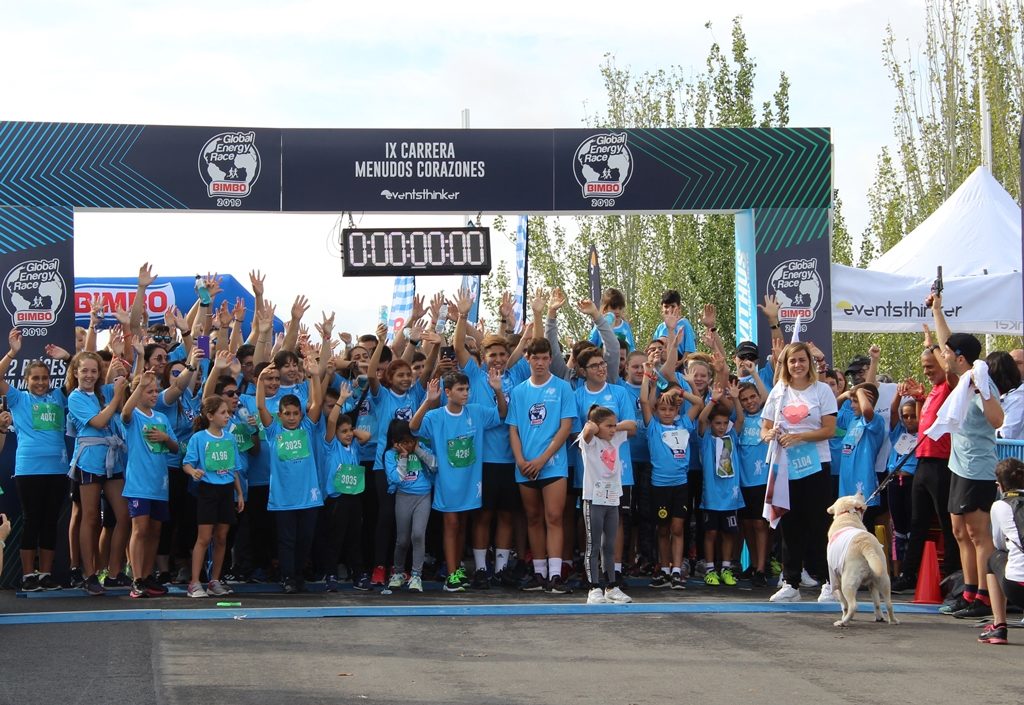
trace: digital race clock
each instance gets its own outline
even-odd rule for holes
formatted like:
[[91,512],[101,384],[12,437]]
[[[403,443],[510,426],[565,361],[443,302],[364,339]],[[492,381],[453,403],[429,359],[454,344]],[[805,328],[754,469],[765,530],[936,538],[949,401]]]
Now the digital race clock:
[[491,269],[491,257],[488,227],[465,228],[387,228],[363,229],[347,228],[342,230],[341,245],[344,276],[374,276],[488,274]]

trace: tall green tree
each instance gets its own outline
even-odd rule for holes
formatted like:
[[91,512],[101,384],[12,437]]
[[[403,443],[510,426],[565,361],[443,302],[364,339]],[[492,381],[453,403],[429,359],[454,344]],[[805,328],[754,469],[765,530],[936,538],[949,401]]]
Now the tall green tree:
[[[981,145],[981,97],[983,88],[990,107],[993,155],[992,174],[1018,200],[1020,159],[1017,142],[1024,99],[1024,70],[1022,66],[1022,37],[1024,33],[1024,1],[1000,0],[993,9],[964,0],[930,0],[925,9],[926,40],[922,51],[904,50],[891,26],[887,27],[883,44],[883,62],[897,93],[894,114],[894,149],[882,149],[877,162],[875,179],[868,193],[869,223],[861,238],[860,266],[867,266],[934,212],[982,162]],[[862,354],[873,341],[883,347],[882,367],[898,377],[917,374],[921,335],[836,334],[836,360],[846,362],[853,354]],[[996,350],[1020,346],[1020,337],[1000,337],[995,340]]]
[[[734,218],[720,215],[619,215],[578,217],[568,224],[559,219],[530,218],[529,287],[562,286],[571,301],[588,297],[587,254],[593,243],[599,252],[603,286],[621,289],[627,298],[627,315],[638,339],[648,339],[660,320],[660,294],[665,288],[679,289],[685,315],[695,322],[706,302],[719,306],[719,329],[729,346],[734,343]],[[596,128],[723,127],[785,127],[789,119],[789,80],[783,72],[771,96],[759,103],[755,89],[756,63],[751,54],[738,16],[732,23],[728,48],[712,40],[702,72],[693,78],[681,66],[636,74],[630,68],[619,66],[612,55],[607,55],[600,69],[605,89],[605,104],[599,112],[587,116],[586,123]],[[575,340],[588,334],[590,323],[573,310],[563,320],[563,332]]]

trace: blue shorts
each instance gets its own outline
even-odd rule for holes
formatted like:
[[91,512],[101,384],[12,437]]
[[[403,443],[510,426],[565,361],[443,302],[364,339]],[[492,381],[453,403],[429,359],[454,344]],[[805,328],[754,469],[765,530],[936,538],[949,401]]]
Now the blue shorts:
[[154,500],[142,498],[137,499],[133,498],[125,497],[128,507],[129,517],[134,518],[143,516],[147,516],[155,521],[166,522],[170,520],[169,502],[164,500]]

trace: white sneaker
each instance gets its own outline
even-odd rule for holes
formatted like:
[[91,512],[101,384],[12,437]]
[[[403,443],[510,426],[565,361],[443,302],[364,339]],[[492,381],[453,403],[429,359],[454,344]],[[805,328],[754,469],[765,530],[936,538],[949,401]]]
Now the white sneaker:
[[780,589],[769,598],[769,602],[795,602],[800,601],[801,597],[799,590],[791,586],[787,583],[784,583]]
[[212,580],[208,583],[207,590],[207,596],[216,596],[218,597],[232,594],[232,591],[224,585],[221,581],[216,580]]
[[804,568],[801,573],[800,587],[807,588],[814,588],[819,587],[820,583],[812,577],[809,574]]
[[594,587],[588,592],[587,605],[598,604],[607,604],[609,601],[600,587]]
[[188,585],[187,595],[191,598],[207,598],[208,594],[207,592],[200,583],[192,583]]
[[817,599],[817,602],[821,603],[832,602],[838,602],[838,598],[833,592],[832,586],[830,582],[825,582],[822,586],[820,594]]
[[607,589],[604,594],[607,601],[618,604],[627,604],[632,602],[632,598],[626,594],[617,586],[614,586]]
[[784,574],[780,574],[777,583],[776,587],[779,588],[783,587],[785,585],[785,581]]

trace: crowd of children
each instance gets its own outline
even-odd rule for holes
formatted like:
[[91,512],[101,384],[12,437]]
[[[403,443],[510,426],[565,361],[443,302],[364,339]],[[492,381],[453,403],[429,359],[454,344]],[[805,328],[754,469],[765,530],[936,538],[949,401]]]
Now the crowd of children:
[[[771,588],[774,602],[800,599],[799,587],[822,587],[819,600],[832,600],[824,562],[825,508],[838,495],[862,493],[867,499],[866,525],[891,525],[895,573],[908,581],[916,572],[927,487],[917,485],[916,469],[935,455],[917,434],[929,408],[922,385],[911,379],[895,385],[878,374],[878,347],[838,372],[813,345],[783,341],[774,299],[760,307],[773,336],[770,353],[745,340],[729,355],[717,332],[714,306],[702,308],[703,353],[675,290],[662,296],[663,321],[649,343],[639,350],[619,291],[608,289],[601,302],[579,301],[578,310],[593,321],[593,333],[563,353],[557,314],[567,302],[563,292],[538,290],[529,302],[533,316],[518,335],[509,296],[504,297],[498,331],[486,331],[468,321],[473,299],[462,291],[450,301],[416,299],[413,313],[399,332],[380,325],[372,336],[335,335],[333,315],[322,317],[313,334],[302,324],[308,305],[297,297],[283,334],[273,335],[274,305],[264,298],[264,277],[251,274],[256,309],[248,339],[242,339],[243,304],[221,301],[216,277],[200,280],[204,294],[187,314],[172,309],[160,323],[146,321],[141,301],[156,275],[143,264],[132,309],[105,312],[97,305],[73,355],[55,348],[49,354],[70,359],[65,389],[51,389],[48,364],[26,363],[22,386],[4,379],[21,346],[21,332],[13,330],[0,365],[0,393],[6,396],[18,442],[14,477],[23,507],[22,590],[61,588],[53,576],[58,520],[71,482],[70,579],[93,596],[120,585],[137,598],[164,595],[171,581],[186,583],[189,597],[228,595],[233,581],[278,581],[286,593],[302,592],[310,579],[337,591],[342,563],[354,588],[421,591],[429,562],[449,593],[501,585],[564,595],[578,572],[590,603],[629,603],[624,575],[648,575],[650,587],[682,591],[693,577],[710,586]],[[772,531],[773,465],[787,467],[788,497],[780,532]],[[1010,396],[1020,385],[1020,371],[991,362],[997,395]],[[108,347],[97,351],[97,331],[114,317]],[[935,355],[930,346],[921,362],[927,376]]]

